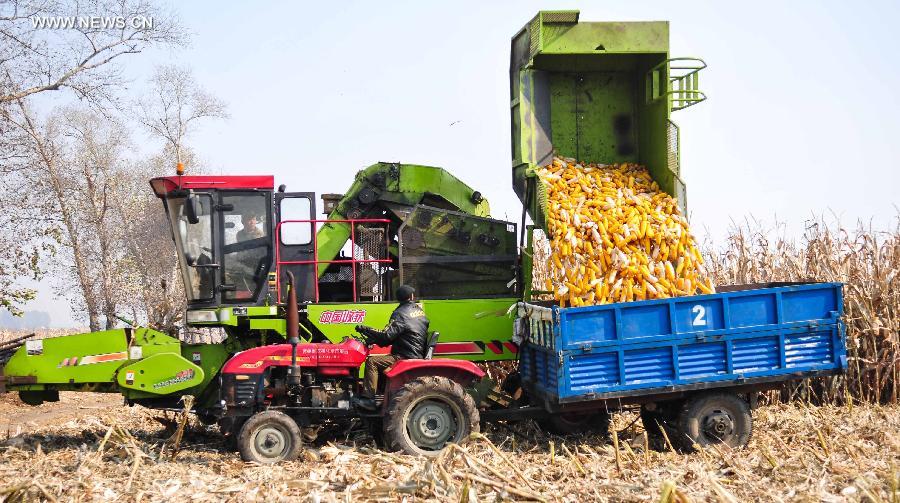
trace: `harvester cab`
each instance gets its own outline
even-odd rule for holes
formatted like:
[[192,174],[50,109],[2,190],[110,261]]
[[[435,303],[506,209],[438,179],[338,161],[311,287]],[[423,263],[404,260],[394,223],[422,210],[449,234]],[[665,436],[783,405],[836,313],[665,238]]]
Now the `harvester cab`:
[[[359,172],[346,194],[323,194],[325,218],[316,218],[316,194],[309,192],[286,192],[283,185],[276,190],[272,176],[173,176],[152,179],[151,187],[162,201],[169,220],[187,298],[186,323],[191,330],[216,326],[252,344],[261,334],[287,336],[285,321],[288,293],[288,273],[294,277],[303,340],[339,342],[358,322],[378,326],[386,324],[397,285],[413,285],[422,301],[432,303],[436,328],[446,333],[461,333],[450,324],[463,305],[438,306],[445,301],[460,301],[472,312],[500,311],[501,305],[517,297],[517,227],[514,223],[490,219],[487,199],[442,168],[394,163],[377,163]],[[511,359],[515,353],[495,344],[497,357]],[[475,346],[461,353],[483,354],[486,346]],[[450,351],[446,343],[436,351]],[[453,354],[460,354],[460,346],[455,345]]]
[[179,267],[190,307],[214,307],[238,302],[253,304],[259,303],[272,253],[271,231],[272,221],[271,215],[273,184],[273,177],[234,177],[179,176],[153,179],[151,184],[157,196],[162,199],[173,233]]

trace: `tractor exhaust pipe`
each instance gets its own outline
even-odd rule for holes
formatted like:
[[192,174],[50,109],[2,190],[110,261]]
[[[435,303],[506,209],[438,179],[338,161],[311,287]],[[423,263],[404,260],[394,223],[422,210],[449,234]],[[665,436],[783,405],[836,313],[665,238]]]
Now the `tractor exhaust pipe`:
[[291,344],[291,364],[287,379],[289,386],[300,386],[300,376],[297,367],[297,346],[299,343],[299,317],[297,295],[295,285],[295,279],[293,273],[288,270],[287,274],[289,291],[288,292],[286,310],[286,330],[289,344]]

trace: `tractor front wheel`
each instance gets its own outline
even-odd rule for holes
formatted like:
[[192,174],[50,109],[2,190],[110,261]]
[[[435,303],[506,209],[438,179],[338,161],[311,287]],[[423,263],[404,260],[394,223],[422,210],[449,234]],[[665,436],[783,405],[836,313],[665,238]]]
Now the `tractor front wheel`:
[[471,433],[479,431],[480,416],[472,398],[458,383],[444,377],[427,376],[415,379],[405,384],[396,395],[392,397],[384,421],[384,440],[388,449],[403,451],[409,454],[435,456],[449,443],[462,443]]
[[237,438],[237,446],[244,461],[251,461],[263,464],[269,464],[296,459],[301,451],[302,443],[301,430],[295,421],[286,414],[276,411],[263,411],[249,418],[243,425]]

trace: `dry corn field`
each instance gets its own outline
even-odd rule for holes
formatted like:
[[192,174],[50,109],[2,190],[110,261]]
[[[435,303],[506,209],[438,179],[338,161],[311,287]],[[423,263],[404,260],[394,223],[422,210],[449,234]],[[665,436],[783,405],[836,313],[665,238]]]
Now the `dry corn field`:
[[26,335],[34,334],[34,338],[42,338],[62,336],[89,330],[85,327],[80,329],[58,329],[60,328],[52,329],[16,330],[10,330],[0,327],[0,343],[12,339]]
[[789,239],[776,229],[768,229],[757,223],[747,222],[734,228],[723,247],[706,246],[706,256],[713,279],[718,284],[747,284],[778,281],[820,281],[845,283],[844,294],[845,317],[850,368],[848,375],[786,390],[784,395],[809,393],[812,401],[842,403],[850,396],[866,401],[878,401],[897,404],[900,396],[900,283],[900,214],[890,230],[879,231],[862,224],[849,229],[821,218],[808,221],[802,238]]
[[675,199],[661,190],[644,167],[629,163],[611,165],[583,164],[568,158],[554,158],[552,162],[537,172],[547,194],[547,224],[551,253],[541,287],[552,292],[561,305],[578,306],[661,298],[713,292],[714,287],[704,269],[702,256]]
[[[689,455],[645,449],[644,436],[633,413],[617,415],[613,424],[614,439],[597,436],[547,436],[529,422],[512,427],[495,427],[460,447],[452,447],[436,460],[379,451],[363,431],[328,436],[323,433],[306,448],[300,460],[275,466],[258,466],[240,461],[211,429],[189,421],[178,440],[178,421],[164,425],[165,413],[114,405],[116,397],[64,392],[60,403],[41,405],[29,421],[8,428],[23,430],[0,446],[0,501],[454,501],[716,501],[851,501],[896,502],[900,496],[900,407],[869,405],[807,407],[801,403],[767,405],[755,411],[755,436],[747,448],[737,451],[715,449]],[[0,417],[15,422],[23,409],[8,396],[0,401]],[[52,415],[61,409],[68,413]]]

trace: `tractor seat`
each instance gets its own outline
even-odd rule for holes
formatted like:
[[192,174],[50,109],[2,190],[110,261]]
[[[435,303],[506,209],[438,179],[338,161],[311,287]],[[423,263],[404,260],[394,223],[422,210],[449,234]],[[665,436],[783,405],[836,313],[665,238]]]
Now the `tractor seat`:
[[427,344],[425,348],[425,353],[423,359],[429,360],[433,358],[434,351],[437,344],[440,336],[439,332],[435,331],[430,334]]

